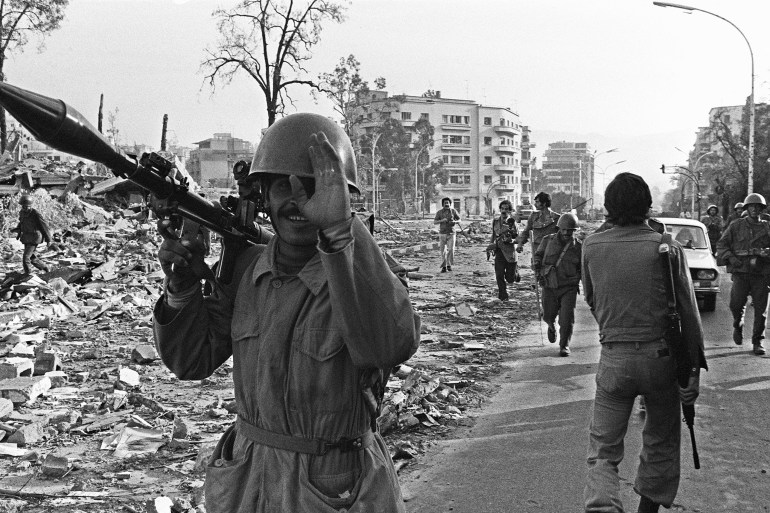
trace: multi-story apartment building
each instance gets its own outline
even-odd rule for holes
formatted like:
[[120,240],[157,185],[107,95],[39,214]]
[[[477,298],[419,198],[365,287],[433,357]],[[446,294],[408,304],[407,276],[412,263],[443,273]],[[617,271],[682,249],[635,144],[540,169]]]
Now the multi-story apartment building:
[[[497,208],[497,204],[504,199],[508,199],[515,205],[521,204],[522,130],[518,114],[507,108],[482,105],[472,100],[440,98],[440,93],[432,97],[402,95],[390,98],[386,91],[372,91],[368,97],[352,108],[362,114],[363,120],[353,128],[357,133],[375,131],[388,117],[398,119],[407,130],[411,130],[419,119],[426,119],[435,127],[434,146],[428,150],[430,162],[439,158],[449,174],[448,183],[442,187],[440,196],[450,197],[456,209],[462,213],[482,214]],[[440,206],[435,202],[429,208],[433,212]]]
[[232,172],[233,165],[240,160],[244,160],[250,162],[253,156],[254,147],[251,142],[232,137],[231,133],[215,133],[213,137],[196,143],[197,149],[190,150],[186,165],[187,169],[195,181],[202,186],[210,185],[224,187],[231,185],[233,181]]
[[549,144],[543,156],[542,169],[547,186],[552,192],[563,192],[574,197],[581,197],[587,199],[593,197],[594,173],[594,156],[590,151],[588,143],[562,141]]
[[534,197],[533,187],[532,172],[535,165],[535,158],[532,157],[531,150],[536,147],[536,144],[530,140],[530,131],[528,126],[522,126],[521,157],[521,200],[523,205],[533,205]]

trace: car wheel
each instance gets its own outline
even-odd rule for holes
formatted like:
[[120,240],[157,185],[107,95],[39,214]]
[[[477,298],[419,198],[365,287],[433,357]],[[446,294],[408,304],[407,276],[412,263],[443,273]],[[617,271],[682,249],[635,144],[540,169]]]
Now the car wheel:
[[717,295],[715,294],[705,295],[703,301],[703,311],[708,312],[713,312],[716,307],[716,301]]

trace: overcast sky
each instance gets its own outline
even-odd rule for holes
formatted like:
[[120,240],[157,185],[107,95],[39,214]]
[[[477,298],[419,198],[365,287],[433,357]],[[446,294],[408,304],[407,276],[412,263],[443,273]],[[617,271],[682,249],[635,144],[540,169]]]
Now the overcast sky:
[[[710,107],[743,104],[750,92],[751,66],[748,47],[738,31],[724,21],[707,14],[653,6],[652,0],[353,0],[343,24],[327,24],[310,66],[311,75],[332,70],[339,58],[353,53],[362,64],[362,74],[370,83],[378,76],[386,77],[390,94],[420,94],[429,89],[440,90],[445,98],[469,98],[488,105],[511,107],[536,134],[540,131],[589,134],[597,151],[622,140],[627,146],[601,162],[605,166],[625,157],[632,169],[613,168],[613,172],[650,169],[652,162],[684,162],[674,146],[690,151],[698,127],[706,125]],[[216,28],[211,13],[217,6],[232,7],[234,0],[71,0],[62,28],[46,38],[46,48],[39,54],[33,45],[7,62],[5,72],[9,83],[64,100],[95,123],[101,92],[105,94],[105,112],[118,108],[117,124],[123,141],[159,145],[163,113],[169,115],[169,131],[181,144],[191,145],[218,132],[230,132],[236,137],[254,141],[266,122],[264,101],[256,85],[245,77],[211,91],[199,69],[205,47],[216,40]],[[763,0],[688,0],[688,4],[726,17],[743,31],[754,49],[756,100],[767,101],[770,94],[770,2]],[[642,160],[643,147],[632,148],[635,140],[651,134],[671,134],[671,144]],[[298,109],[333,115],[327,102],[313,103],[306,88],[293,90]]]

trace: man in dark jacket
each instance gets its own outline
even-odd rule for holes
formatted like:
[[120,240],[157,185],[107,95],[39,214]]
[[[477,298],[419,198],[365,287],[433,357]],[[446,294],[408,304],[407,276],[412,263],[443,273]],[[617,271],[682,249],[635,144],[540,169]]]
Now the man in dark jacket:
[[732,284],[730,300],[730,307],[733,317],[733,339],[736,345],[743,344],[743,329],[746,299],[751,294],[754,311],[754,324],[752,334],[753,353],[760,356],[765,354],[764,342],[768,301],[768,287],[770,287],[770,223],[760,218],[767,205],[765,199],[761,194],[753,193],[747,196],[743,204],[748,216],[735,220],[730,224],[717,244],[719,260],[727,263],[727,272],[732,274]]
[[543,319],[548,325],[548,339],[553,344],[556,338],[555,320],[559,317],[559,338],[560,356],[568,356],[570,352],[569,343],[573,332],[574,320],[574,313],[581,275],[581,242],[574,236],[578,226],[578,219],[576,215],[569,213],[560,216],[558,223],[559,232],[545,236],[536,251],[534,257],[534,270],[543,289],[542,299]]
[[487,249],[488,255],[493,255],[496,280],[498,288],[498,299],[506,301],[510,298],[507,289],[507,283],[512,283],[519,280],[515,250],[515,240],[518,234],[515,220],[512,214],[512,205],[510,201],[504,200],[499,204],[500,216],[493,220],[491,242]]
[[585,512],[622,513],[618,467],[624,456],[624,438],[637,395],[644,396],[646,409],[642,451],[633,490],[641,496],[637,513],[656,513],[660,505],[670,508],[678,491],[680,474],[681,413],[680,404],[693,404],[699,393],[699,370],[706,367],[703,345],[703,333],[690,273],[681,244],[672,240],[668,247],[678,313],[681,317],[683,338],[694,367],[686,388],[680,388],[676,379],[676,364],[665,342],[668,308],[666,280],[670,280],[660,253],[663,237],[646,223],[652,203],[649,187],[640,176],[622,172],[606,187],[605,200],[608,220],[614,225],[610,230],[590,235],[584,240],[582,274],[585,298],[599,325],[601,354],[596,376],[596,393],[591,424],[585,504]]
[[710,205],[707,209],[707,214],[701,218],[701,222],[707,227],[707,232],[710,243],[712,253],[716,255],[716,246],[724,228],[724,220],[719,215],[719,208],[715,205]]
[[51,243],[51,235],[48,226],[42,217],[32,206],[32,201],[30,195],[24,194],[20,199],[19,203],[21,207],[18,226],[11,231],[17,232],[17,237],[24,245],[23,255],[22,259],[24,274],[30,275],[32,265],[45,272],[49,271],[48,266],[40,259],[35,254],[37,246],[43,242],[47,243]]

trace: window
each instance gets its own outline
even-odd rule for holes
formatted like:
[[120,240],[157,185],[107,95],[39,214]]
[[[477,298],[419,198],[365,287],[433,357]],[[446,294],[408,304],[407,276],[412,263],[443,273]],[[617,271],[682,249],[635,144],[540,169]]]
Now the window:
[[491,184],[492,182],[492,176],[485,175],[484,178],[484,183],[487,184]]
[[420,119],[429,120],[429,113],[421,113],[420,115]]
[[491,145],[492,143],[492,137],[484,137],[484,145]]
[[465,184],[469,184],[471,183],[471,179],[470,175],[465,175],[464,178],[464,182]]
[[411,112],[402,112],[401,115],[401,119],[405,121],[411,120]]
[[470,120],[469,116],[451,115],[442,115],[442,122],[450,124],[469,124]]
[[492,157],[490,156],[485,156],[484,159],[484,164],[487,165],[491,165],[492,163]]
[[449,135],[445,134],[446,135],[442,135],[442,142],[446,144],[461,144],[470,145],[470,136],[453,135]]
[[492,118],[490,117],[484,117],[484,123],[482,123],[486,126],[491,126],[492,124]]

